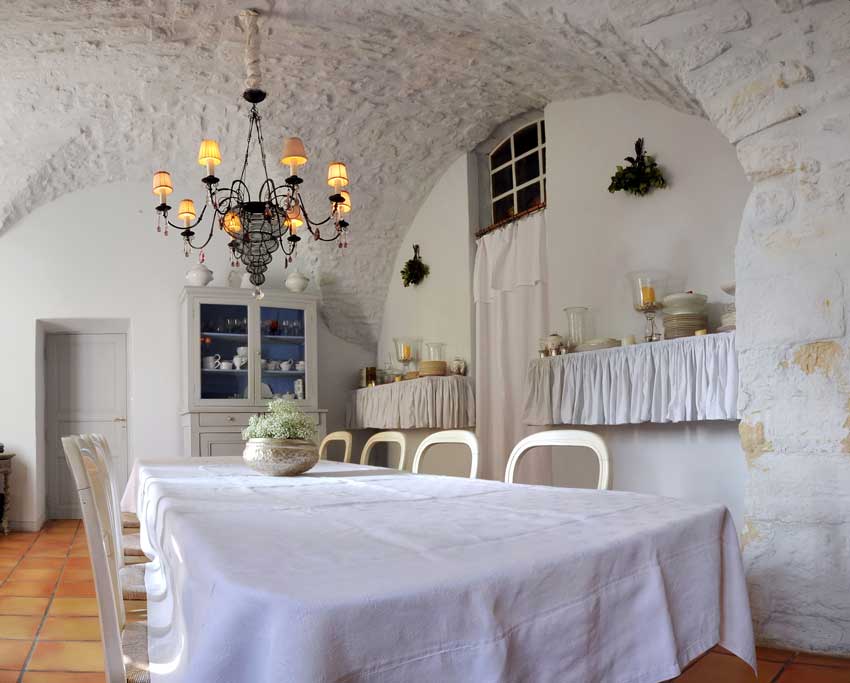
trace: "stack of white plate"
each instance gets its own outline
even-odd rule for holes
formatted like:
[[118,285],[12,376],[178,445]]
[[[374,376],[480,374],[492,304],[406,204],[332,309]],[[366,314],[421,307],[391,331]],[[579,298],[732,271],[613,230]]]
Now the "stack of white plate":
[[617,347],[621,346],[621,340],[610,338],[593,338],[577,346],[575,350],[579,352],[599,350]]
[[707,329],[708,323],[705,311],[707,296],[693,293],[679,293],[666,296],[663,301],[664,311],[663,323],[665,339],[673,339],[683,337],[693,336],[697,330]]

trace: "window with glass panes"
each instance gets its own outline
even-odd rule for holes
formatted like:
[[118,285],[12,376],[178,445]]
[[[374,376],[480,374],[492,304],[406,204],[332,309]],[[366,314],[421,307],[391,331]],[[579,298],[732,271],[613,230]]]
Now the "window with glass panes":
[[497,223],[512,216],[545,205],[546,179],[545,124],[542,119],[519,129],[497,146],[490,154],[490,179],[492,222]]

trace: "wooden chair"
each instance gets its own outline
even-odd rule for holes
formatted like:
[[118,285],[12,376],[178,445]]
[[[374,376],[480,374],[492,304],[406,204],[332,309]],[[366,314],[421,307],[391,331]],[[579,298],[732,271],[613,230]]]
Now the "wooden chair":
[[350,431],[335,431],[324,437],[319,446],[319,459],[327,459],[327,447],[330,442],[340,441],[345,444],[343,463],[350,463],[352,453],[353,435]]
[[610,490],[611,484],[610,463],[607,448],[603,439],[594,433],[580,430],[551,430],[533,434],[520,440],[511,452],[506,469],[505,483],[514,483],[515,470],[519,461],[529,449],[542,446],[569,446],[590,448],[596,454],[599,464],[598,490]]
[[375,434],[368,439],[361,453],[360,462],[361,465],[368,465],[370,452],[376,443],[395,443],[399,445],[400,451],[399,459],[397,467],[398,470],[403,470],[404,466],[406,449],[406,438],[401,432],[395,431],[383,431]]
[[94,447],[94,442],[82,436],[62,437],[63,448],[78,492],[93,569],[105,663],[106,683],[149,683],[150,679],[147,649],[147,626],[145,622],[126,622],[123,601],[119,598],[117,561],[112,528],[112,513],[109,509],[110,487]]
[[142,552],[138,533],[123,534],[123,522],[120,510],[120,497],[112,471],[111,451],[108,442],[102,434],[90,434],[82,437],[85,447],[90,449],[99,466],[105,474],[108,485],[108,503],[110,515],[110,524],[114,547],[121,550],[116,557],[123,600],[146,600],[145,573],[145,562],[128,564],[125,555],[147,559]]
[[421,460],[426,451],[431,447],[438,444],[458,444],[465,445],[469,448],[471,457],[469,478],[473,479],[477,477],[478,469],[478,444],[477,439],[474,433],[466,430],[445,430],[429,435],[421,442],[416,451],[413,462],[412,469],[413,473],[418,474]]

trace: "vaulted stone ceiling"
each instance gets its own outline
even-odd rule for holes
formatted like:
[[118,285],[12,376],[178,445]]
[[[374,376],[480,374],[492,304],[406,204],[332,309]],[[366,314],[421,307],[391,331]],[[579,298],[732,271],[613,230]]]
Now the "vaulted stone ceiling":
[[[604,2],[491,1],[457,2],[452,0],[331,2],[323,1],[260,4],[264,84],[270,97],[261,107],[268,151],[276,167],[281,137],[295,134],[305,139],[312,162],[305,170],[308,202],[325,206],[324,164],[337,157],[349,162],[354,206],[351,247],[344,251],[326,246],[303,249],[299,265],[321,284],[325,319],[337,335],[369,346],[375,342],[394,255],[421,201],[448,163],[486,137],[498,123],[553,100],[619,91],[663,101],[683,111],[700,111],[659,57],[628,35],[628,26],[671,12],[659,2],[613,2],[614,20]],[[2,0],[4,21],[0,25],[3,105],[0,109],[0,153],[5,175],[0,187],[0,229],[8,229],[33,208],[81,185],[125,179],[144,180],[159,166],[172,170],[177,195],[201,199],[200,170],[194,160],[200,137],[219,138],[225,160],[220,175],[229,179],[240,161],[247,131],[245,102],[241,101],[243,36],[236,17],[247,2],[84,0],[72,2]],[[139,207],[153,212],[153,195],[139,196]]]

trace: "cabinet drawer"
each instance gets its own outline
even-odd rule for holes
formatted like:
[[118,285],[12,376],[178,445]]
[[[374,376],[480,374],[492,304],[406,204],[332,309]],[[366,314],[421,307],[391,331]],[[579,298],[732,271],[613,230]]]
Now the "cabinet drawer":
[[200,426],[219,427],[223,427],[238,426],[243,427],[248,425],[249,419],[253,413],[200,413],[198,417]]
[[228,456],[241,456],[244,449],[244,443],[239,432],[232,433],[202,433],[199,435],[200,441],[200,456],[205,457]]

